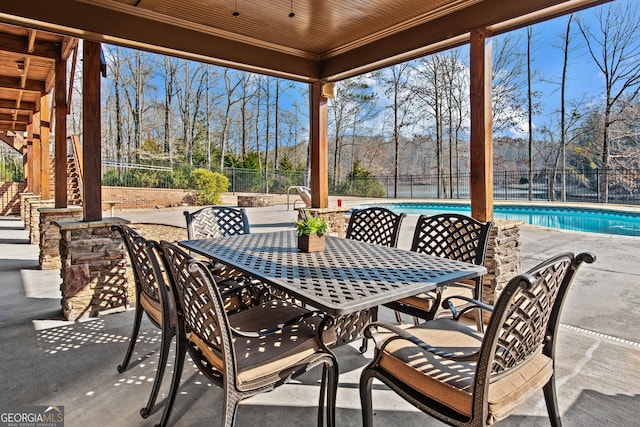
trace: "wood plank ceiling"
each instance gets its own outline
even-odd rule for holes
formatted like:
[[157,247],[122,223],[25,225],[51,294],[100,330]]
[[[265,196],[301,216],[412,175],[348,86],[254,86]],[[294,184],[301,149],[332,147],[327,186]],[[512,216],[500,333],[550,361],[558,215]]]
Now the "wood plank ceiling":
[[77,44],[77,40],[73,38],[22,27],[7,25],[0,25],[0,127],[1,139],[18,150],[22,150],[21,137],[33,120],[33,116],[40,111],[42,97],[51,92],[55,79],[55,59],[66,59]]
[[307,82],[338,80],[468,42],[470,30],[487,27],[494,34],[510,30],[601,3],[607,0],[306,0],[63,0],[50,1],[30,0],[3,0],[0,4],[0,21],[96,41],[138,48],[235,68],[274,75]]

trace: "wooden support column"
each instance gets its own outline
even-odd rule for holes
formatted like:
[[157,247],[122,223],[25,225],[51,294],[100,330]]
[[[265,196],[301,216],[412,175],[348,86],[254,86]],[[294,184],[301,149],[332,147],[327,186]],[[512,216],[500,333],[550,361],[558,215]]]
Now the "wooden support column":
[[33,145],[33,125],[29,124],[27,127],[27,133],[26,140],[27,146],[25,168],[25,177],[27,181],[27,191],[34,194],[33,163],[34,158]]
[[67,114],[66,84],[67,74],[67,60],[56,60],[55,69],[55,171],[55,208],[66,208],[68,196],[67,191],[67,146],[66,142],[67,136],[67,128],[66,124]]
[[33,145],[33,150],[32,169],[31,169],[33,185],[32,193],[39,195],[41,194],[41,152],[40,129],[40,112],[38,112],[33,114],[32,119],[32,123],[31,134],[29,135]]
[[101,171],[101,109],[100,102],[101,52],[100,43],[83,40],[83,94],[82,107],[83,115],[82,119],[83,127],[83,169],[84,173],[83,216],[85,222],[102,220]]
[[473,217],[481,221],[488,221],[493,219],[493,164],[492,141],[492,130],[491,49],[485,49],[485,40],[492,34],[486,29],[478,29],[471,32],[470,47],[470,87],[471,133],[470,152],[471,160],[470,164],[471,172],[470,182],[471,204],[471,213]]
[[316,82],[311,84],[310,97],[310,136],[311,170],[311,192],[312,206],[315,208],[328,208],[328,103],[322,92],[322,82]]
[[41,159],[40,164],[40,193],[43,200],[51,200],[51,188],[50,184],[51,174],[50,143],[50,128],[51,116],[49,96],[47,95],[41,97],[40,126]]

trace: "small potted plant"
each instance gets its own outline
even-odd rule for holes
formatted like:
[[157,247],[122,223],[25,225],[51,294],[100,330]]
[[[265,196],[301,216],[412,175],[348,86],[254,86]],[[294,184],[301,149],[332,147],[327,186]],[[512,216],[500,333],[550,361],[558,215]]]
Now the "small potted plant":
[[316,212],[312,214],[307,210],[302,209],[299,212],[297,221],[295,222],[298,238],[298,248],[303,252],[323,251],[325,247],[325,235],[328,231],[328,225],[325,219]]

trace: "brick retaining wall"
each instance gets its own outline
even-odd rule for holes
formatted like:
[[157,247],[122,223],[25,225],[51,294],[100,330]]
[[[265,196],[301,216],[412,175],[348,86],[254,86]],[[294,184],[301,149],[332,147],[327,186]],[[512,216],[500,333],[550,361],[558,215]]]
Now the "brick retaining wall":
[[128,187],[118,187],[102,186],[102,200],[119,202],[115,206],[115,210],[122,209],[148,209],[170,207],[175,207],[185,205],[193,205],[195,196],[191,190],[169,189],[140,188]]
[[4,216],[7,215],[20,215],[21,213],[20,193],[23,193],[26,189],[26,182],[0,182],[0,215]]

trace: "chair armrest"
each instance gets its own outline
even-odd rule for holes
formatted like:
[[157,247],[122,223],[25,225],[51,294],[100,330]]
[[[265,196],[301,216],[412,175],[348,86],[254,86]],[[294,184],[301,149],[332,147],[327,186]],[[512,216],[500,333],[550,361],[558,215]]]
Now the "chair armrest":
[[257,338],[267,336],[280,331],[289,326],[294,324],[299,323],[304,320],[313,317],[317,317],[324,318],[325,314],[320,311],[309,311],[294,317],[282,323],[280,323],[269,328],[265,328],[258,331],[241,331],[231,327],[231,329],[234,335],[250,338]]
[[[454,320],[458,321],[464,314],[473,309],[485,310],[489,312],[493,312],[493,307],[487,304],[472,298],[460,295],[455,295],[442,300],[442,308],[451,310],[452,315]],[[462,309],[457,308],[451,300],[461,300],[467,303],[462,306]]]
[[[216,280],[217,285],[223,285],[226,283],[232,283],[236,286],[220,293],[223,298],[232,295],[241,293],[250,289],[256,286],[256,284],[249,282],[244,282],[246,281],[240,282],[235,279],[237,278],[226,278],[222,280]],[[244,278],[242,276],[237,276]]]
[[395,325],[384,322],[371,322],[364,330],[364,336],[375,340],[374,332],[372,332],[372,329],[377,328],[383,328],[392,332],[396,335],[385,340],[380,347],[380,351],[383,351],[386,346],[392,341],[398,339],[403,339],[408,341],[424,350],[443,358],[461,361],[473,361],[477,360],[480,351],[478,350],[469,354],[460,355],[434,347],[425,342],[419,338],[413,335],[405,329],[399,327]]

